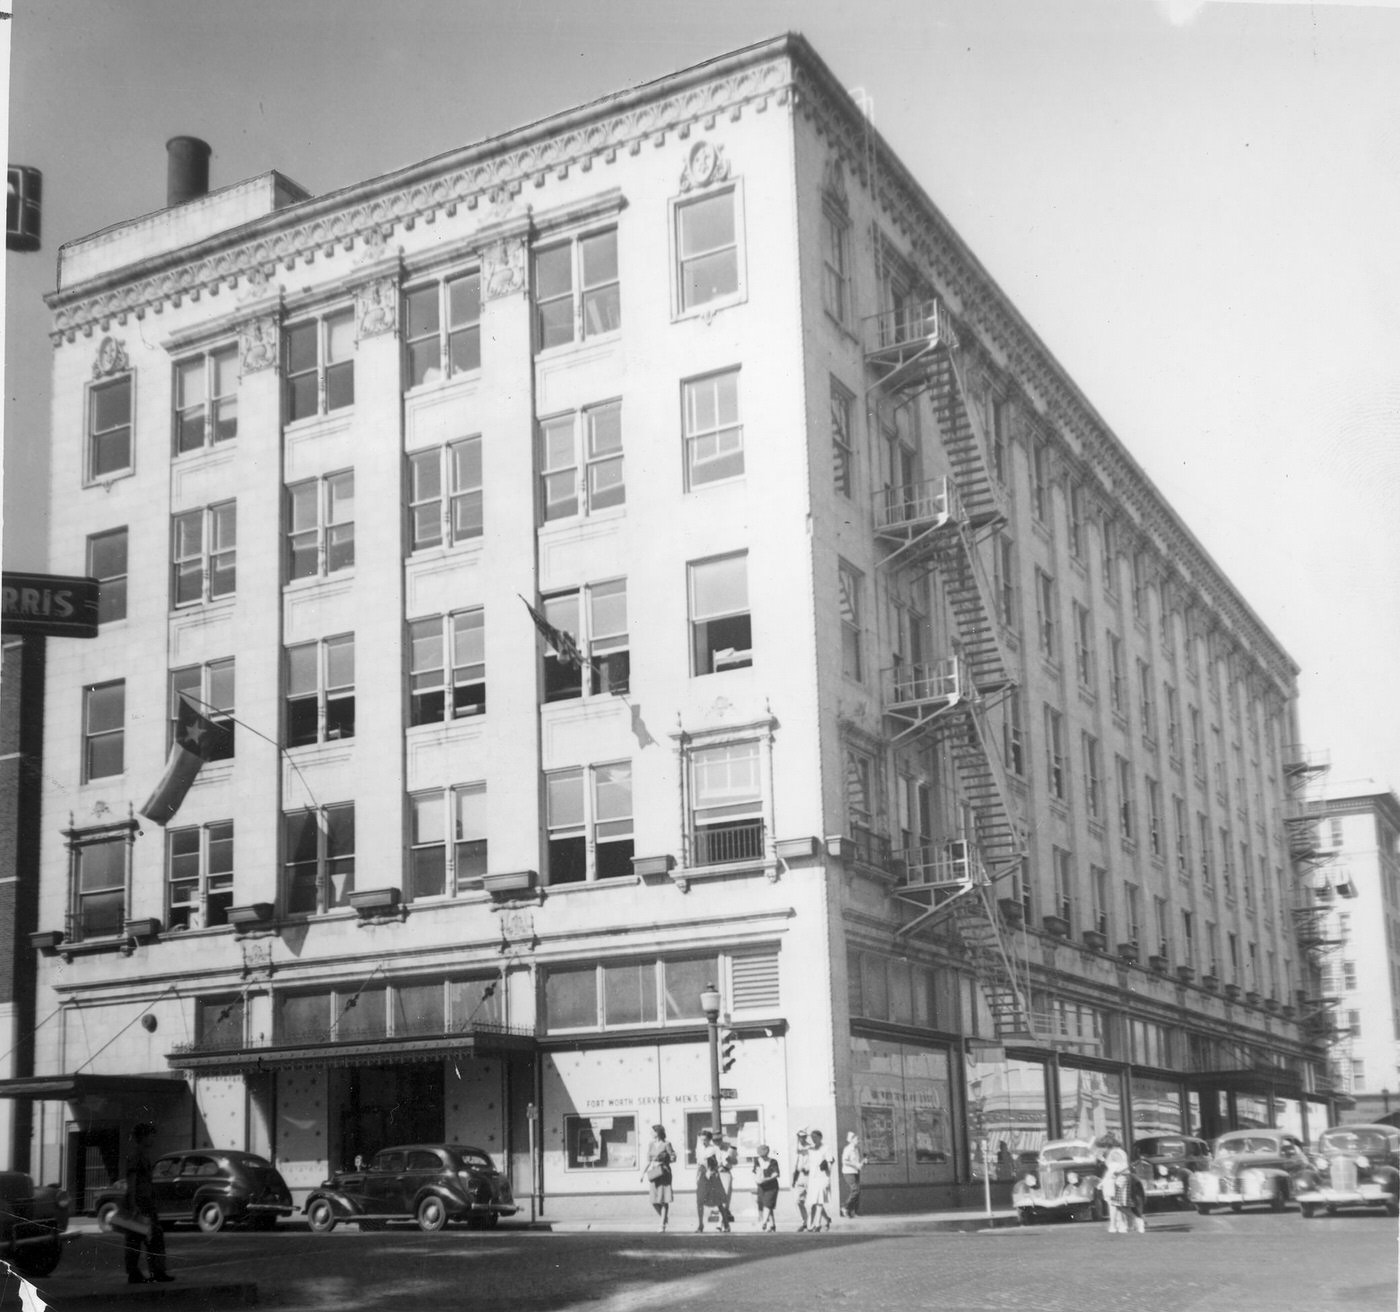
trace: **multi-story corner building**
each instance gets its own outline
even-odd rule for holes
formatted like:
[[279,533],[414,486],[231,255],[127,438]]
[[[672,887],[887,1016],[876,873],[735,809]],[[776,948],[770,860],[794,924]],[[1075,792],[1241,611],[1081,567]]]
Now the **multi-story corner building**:
[[1400,890],[1400,798],[1373,781],[1338,781],[1318,789],[1306,809],[1312,828],[1314,871],[1307,882],[1306,941],[1318,969],[1318,1021],[1328,1041],[1328,1057],[1335,1086],[1355,1103],[1346,1119],[1359,1122],[1400,1111]]
[[[324,197],[273,173],[212,192],[181,182],[170,207],[65,246],[53,308],[53,567],[102,579],[108,606],[100,638],[50,655],[36,1080],[0,1090],[33,1098],[43,1173],[81,1191],[103,1182],[128,1123],[154,1115],[168,1143],[232,1143],[271,1155],[297,1191],[386,1142],[445,1137],[486,1146],[549,1215],[584,1214],[638,1189],[639,1154],[654,1121],[688,1147],[712,1113],[703,991],[713,982],[734,1047],[722,1077],[725,1132],[782,1148],[804,1124],[864,1137],[872,1206],[950,1202],[995,1159],[1059,1135],[1131,1135],[1261,1120],[1314,1129],[1328,1108],[1293,1002],[1300,982],[1283,811],[1297,669],[810,47],[789,35]],[[193,788],[164,827],[139,814],[170,752],[184,703],[220,726]]]

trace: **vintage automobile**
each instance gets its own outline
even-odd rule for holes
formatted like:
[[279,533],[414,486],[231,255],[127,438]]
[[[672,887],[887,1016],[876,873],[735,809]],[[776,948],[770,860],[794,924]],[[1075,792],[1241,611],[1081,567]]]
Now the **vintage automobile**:
[[[216,1233],[229,1223],[246,1223],[257,1229],[272,1229],[279,1218],[290,1216],[295,1210],[291,1193],[280,1173],[264,1157],[239,1150],[201,1149],[170,1153],[157,1158],[152,1167],[152,1188],[158,1217],[164,1224],[192,1223],[205,1233]],[[115,1185],[99,1192],[94,1199],[95,1215],[101,1231],[112,1229],[112,1216],[125,1200],[125,1186]]]
[[1213,1143],[1211,1160],[1206,1167],[1191,1174],[1187,1196],[1201,1215],[1207,1215],[1216,1206],[1228,1206],[1237,1213],[1246,1205],[1266,1204],[1276,1211],[1282,1211],[1291,1198],[1295,1179],[1309,1164],[1305,1147],[1295,1136],[1276,1127],[1233,1131],[1220,1136]]
[[1012,1203],[1023,1226],[1054,1218],[1080,1219],[1085,1217],[1102,1218],[1107,1212],[1099,1187],[1103,1165],[1093,1144],[1082,1140],[1049,1141],[1041,1147],[1033,1167],[1018,1167],[1012,1190]]
[[1206,1168],[1210,1158],[1210,1146],[1203,1140],[1177,1134],[1169,1134],[1140,1139],[1133,1142],[1131,1169],[1142,1185],[1145,1203],[1150,1206],[1153,1202],[1175,1205],[1179,1208],[1189,1210],[1188,1186],[1191,1173]]
[[363,1229],[377,1229],[392,1220],[415,1220],[422,1231],[440,1231],[451,1221],[465,1221],[469,1227],[495,1226],[501,1217],[514,1215],[517,1210],[507,1178],[497,1171],[490,1155],[480,1148],[456,1144],[418,1144],[388,1147],[375,1154],[366,1168],[337,1173],[309,1195],[304,1208],[311,1230],[326,1234],[341,1222],[355,1221]]
[[1400,1214],[1400,1128],[1376,1124],[1336,1126],[1321,1133],[1313,1150],[1311,1167],[1301,1172],[1293,1188],[1305,1220],[1324,1212],[1334,1214],[1340,1207],[1383,1207],[1392,1218]]
[[65,1190],[53,1185],[36,1187],[30,1175],[17,1171],[0,1171],[0,1259],[8,1263],[23,1276],[36,1278],[48,1275],[57,1267],[61,1258],[70,1215],[70,1199]]

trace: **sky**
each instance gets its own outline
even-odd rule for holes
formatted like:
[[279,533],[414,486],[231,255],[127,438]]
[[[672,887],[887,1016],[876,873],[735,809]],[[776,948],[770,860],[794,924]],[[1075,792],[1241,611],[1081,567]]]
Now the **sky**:
[[633,0],[13,0],[9,160],[44,172],[44,250],[6,254],[4,564],[9,569],[48,569],[42,509],[51,350],[42,295],[54,287],[58,245],[165,205],[165,140],[186,133],[210,142],[214,188],[276,168],[319,195],[790,30],[802,31],[841,80],[872,98],[876,125],[1094,406],[1299,666],[1303,741],[1332,755],[1332,783],[1369,778],[1400,788],[1400,549],[1400,55],[1400,6],[1161,0],[709,0],[701,6]]

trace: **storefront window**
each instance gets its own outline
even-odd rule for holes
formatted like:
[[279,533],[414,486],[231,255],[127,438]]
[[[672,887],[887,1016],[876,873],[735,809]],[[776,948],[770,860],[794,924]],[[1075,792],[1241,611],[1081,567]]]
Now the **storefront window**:
[[444,992],[441,982],[423,984],[398,985],[394,991],[394,1031],[396,1035],[441,1034],[444,1029]]
[[947,1050],[855,1037],[851,1039],[858,1131],[871,1168],[883,1168],[872,1178],[881,1183],[953,1181],[954,1165],[949,1058]]
[[1062,1066],[1059,1073],[1061,1137],[1095,1141],[1111,1135],[1120,1145],[1124,1140],[1121,1082],[1119,1074]]
[[358,1040],[384,1037],[386,1033],[385,987],[380,985],[337,994],[336,1002],[338,1014],[336,1036],[338,1040]]
[[1130,1082],[1133,1134],[1136,1139],[1167,1134],[1187,1133],[1188,1128],[1183,1115],[1180,1087],[1174,1083],[1132,1075]]
[[1268,1099],[1240,1093],[1235,1096],[1235,1128],[1241,1129],[1262,1128],[1270,1127],[1273,1123],[1269,1115]]
[[1310,1138],[1315,1139],[1327,1122],[1324,1110],[1314,1107],[1311,1112],[1306,1132],[1303,1123],[1302,1104],[1300,1100],[1285,1098],[1275,1098],[1275,1125],[1305,1141]]
[[574,1028],[595,1027],[598,1023],[598,1005],[596,991],[596,965],[590,964],[579,967],[557,967],[549,969],[545,978],[545,1006],[547,1027],[552,1030]]
[[[763,1140],[759,1109],[726,1106],[722,1110],[722,1137],[725,1143],[737,1145],[741,1162],[746,1163],[749,1158],[756,1156],[758,1146]],[[687,1111],[686,1116],[686,1140],[684,1158],[687,1165],[695,1165],[695,1149],[701,1130],[712,1126],[712,1117],[710,1111]]]
[[1049,1125],[1045,1070],[1043,1063],[1013,1059],[982,1061],[974,1059],[968,1060],[968,1123],[974,1149],[977,1142],[986,1139],[990,1156],[1003,1160],[1001,1149],[1004,1144],[1013,1161],[1023,1153],[1035,1154],[1049,1137]]
[[701,959],[664,962],[666,1020],[691,1019],[703,1019],[700,998],[707,985],[720,985],[717,959],[712,957]]
[[503,1021],[502,995],[498,979],[475,978],[448,981],[449,1024],[453,1032],[463,1032],[479,1025],[499,1026]]
[[565,1122],[566,1170],[636,1170],[638,1158],[636,1117],[629,1115],[580,1116],[566,1115]]

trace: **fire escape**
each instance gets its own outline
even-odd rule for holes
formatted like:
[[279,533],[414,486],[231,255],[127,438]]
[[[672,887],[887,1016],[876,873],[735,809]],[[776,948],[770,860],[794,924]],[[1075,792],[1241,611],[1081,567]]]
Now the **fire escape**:
[[997,880],[1019,869],[1025,857],[1024,835],[987,713],[1015,685],[1000,639],[993,599],[977,543],[1006,519],[1000,491],[990,476],[980,413],[970,403],[958,337],[944,306],[933,298],[867,320],[866,362],[874,378],[868,397],[872,406],[929,398],[952,475],[884,490],[876,495],[875,532],[884,553],[880,568],[940,575],[957,630],[948,655],[929,664],[901,664],[887,674],[883,711],[895,752],[938,749],[952,760],[965,808],[961,837],[940,846],[911,848],[899,853],[900,881],[892,893],[918,913],[899,928],[901,937],[945,923],[952,923],[988,1004],[998,1038],[1047,1042],[1046,1023],[1031,1016],[1028,963],[1001,925],[993,889]]
[[1325,756],[1293,743],[1285,748],[1282,768],[1287,792],[1284,825],[1287,848],[1295,876],[1295,897],[1292,912],[1295,931],[1305,965],[1308,986],[1297,992],[1300,1023],[1306,1038],[1325,1053],[1326,1078],[1322,1082],[1330,1092],[1336,1089],[1334,1073],[1350,1052],[1349,1036],[1337,1028],[1335,1012],[1339,1002],[1331,959],[1341,945],[1334,909],[1339,899],[1355,898],[1357,892],[1345,872],[1333,868],[1336,850],[1320,843],[1320,814],[1318,786],[1331,766]]

